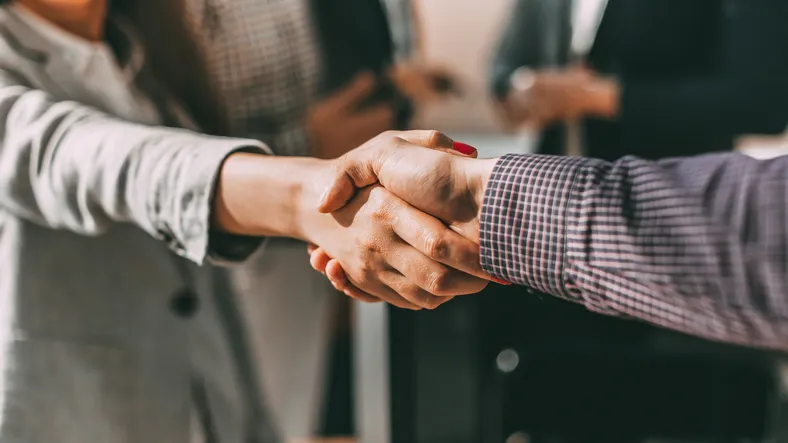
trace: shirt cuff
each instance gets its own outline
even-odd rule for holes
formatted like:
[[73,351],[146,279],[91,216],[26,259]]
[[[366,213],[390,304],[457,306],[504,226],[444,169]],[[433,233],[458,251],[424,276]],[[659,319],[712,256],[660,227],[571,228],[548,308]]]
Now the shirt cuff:
[[569,297],[562,279],[567,245],[567,209],[572,199],[572,192],[576,178],[587,160],[582,158],[539,155],[512,155],[503,156],[495,166],[487,186],[480,221],[481,262],[485,271],[496,277],[513,283],[528,286],[539,291],[558,296]]

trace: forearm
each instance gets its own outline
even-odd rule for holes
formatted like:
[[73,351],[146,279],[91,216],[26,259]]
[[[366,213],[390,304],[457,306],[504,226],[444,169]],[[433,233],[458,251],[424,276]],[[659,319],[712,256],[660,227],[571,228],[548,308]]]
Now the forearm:
[[165,243],[177,253],[199,264],[210,258],[223,259],[222,253],[212,249],[218,237],[222,237],[222,245],[234,251],[235,260],[244,258],[238,251],[252,252],[259,240],[217,236],[211,227],[212,207],[220,169],[226,158],[239,151],[267,153],[265,146],[256,141],[206,136],[183,130],[142,125],[123,121],[74,102],[57,102],[42,91],[28,88],[22,79],[0,69],[0,206],[3,210],[17,217],[54,229],[64,229],[85,235],[99,235],[116,223],[132,223]]
[[[311,208],[315,214],[319,195],[315,182],[326,161],[310,158],[262,156],[253,154],[239,153],[229,157],[223,166],[214,200],[213,223],[215,228],[225,232],[251,236],[274,236],[307,239],[302,229],[303,213]],[[301,204],[306,201],[313,204]]]
[[626,316],[711,339],[753,346],[788,350],[788,266],[784,252],[788,246],[788,229],[783,221],[788,217],[788,157],[764,163],[732,154],[653,162],[628,157],[612,164],[590,159],[532,156],[507,156],[499,162],[489,181],[481,221],[482,261],[484,269],[495,276],[586,305],[591,310],[606,314]]

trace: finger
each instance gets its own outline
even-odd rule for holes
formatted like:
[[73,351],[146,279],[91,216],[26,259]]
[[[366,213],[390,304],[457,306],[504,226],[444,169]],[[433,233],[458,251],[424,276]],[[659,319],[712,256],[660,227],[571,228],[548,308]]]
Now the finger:
[[318,246],[310,243],[308,244],[307,245],[307,251],[309,255],[312,255],[318,248]]
[[[414,291],[413,295],[404,293],[398,288],[393,288],[405,298],[426,308],[433,308],[437,306],[436,298],[451,296],[474,294],[479,292],[487,285],[486,281],[455,269],[450,268],[443,264],[429,258],[423,253],[407,244],[403,241],[401,246],[390,248],[391,254],[386,257],[389,264],[407,279],[413,285],[418,287],[421,291]],[[390,282],[385,282],[391,287]]]
[[[336,169],[335,177],[331,183],[321,196],[318,206],[318,211],[325,214],[334,212],[344,207],[350,200],[356,192],[356,190],[365,187],[357,184],[352,172],[343,165],[339,165]],[[351,168],[357,168],[354,164]]]
[[365,286],[360,285],[355,282],[345,273],[343,268],[337,260],[332,260],[327,267],[327,276],[334,287],[349,296],[364,301],[369,301],[369,296],[380,300],[400,308],[412,310],[421,310],[423,306],[408,300],[393,290],[387,285],[386,281],[391,281],[394,271],[382,271],[377,277],[378,283],[373,285]]
[[410,131],[400,131],[393,133],[398,137],[411,143],[419,146],[434,149],[442,149],[451,150],[455,141],[440,131],[430,130],[412,130]]
[[327,278],[329,279],[336,289],[340,291],[344,291],[347,287],[352,286],[349,281],[347,276],[338,260],[332,258],[327,264],[325,269]]
[[335,160],[334,166],[335,170],[333,180],[321,197],[318,206],[318,211],[322,213],[332,213],[344,207],[355,194],[357,190],[370,186],[378,182],[377,170],[382,162],[391,155],[392,150],[396,149],[401,145],[408,144],[402,139],[395,136],[396,132],[390,131],[369,141],[365,146],[355,150]]
[[414,145],[444,152],[452,154],[474,158],[478,158],[478,151],[471,146],[461,142],[457,142],[439,131],[427,130],[416,130],[412,131],[406,131],[400,132],[398,137]]
[[[323,213],[331,213],[345,206],[357,190],[378,182],[378,172],[382,164],[399,150],[407,147],[411,149],[422,147],[457,154],[463,148],[458,145],[456,150],[454,141],[446,135],[436,131],[423,130],[425,131],[390,131],[372,140],[366,145],[366,149],[358,149],[336,160],[334,179],[321,197],[318,210]],[[475,149],[468,147],[472,150],[471,157],[476,155]]]
[[337,290],[354,299],[367,303],[378,303],[383,301],[379,298],[360,290],[351,283],[349,281],[341,265],[338,260],[331,259],[326,268],[326,275],[331,283]]
[[326,273],[326,267],[331,259],[331,258],[325,251],[318,247],[310,256],[310,265],[318,272],[322,273]]
[[394,268],[390,271],[379,274],[379,281],[387,286],[392,293],[412,304],[417,306],[421,309],[434,309],[441,304],[440,298],[428,292],[417,285],[414,280],[403,275]]
[[[348,284],[387,303],[400,308],[411,310],[422,310],[424,306],[422,304],[409,300],[399,293],[390,288],[386,282],[390,282],[394,280],[392,271],[380,273],[379,279],[382,284],[371,289],[365,288],[357,284],[350,279]],[[345,291],[348,291],[349,286],[345,286]],[[352,289],[351,291],[345,293],[353,293]],[[412,300],[418,300],[414,298]]]
[[374,92],[376,85],[376,81],[374,75],[369,72],[362,72],[354,77],[353,80],[329,99],[330,107],[338,112],[345,112],[353,109],[359,105],[362,101],[366,99]]
[[453,296],[436,296],[421,288],[414,286],[412,280],[403,275],[395,275],[386,283],[392,290],[415,303],[420,300],[417,304],[429,310],[433,310],[455,297]]
[[462,277],[452,284],[447,283],[445,288],[446,292],[441,293],[431,292],[438,295],[455,295],[475,293],[481,291],[492,277],[481,269],[479,245],[446,227],[441,221],[408,205],[407,216],[392,217],[392,227],[394,231],[400,238],[430,259],[462,272]]
[[383,300],[371,295],[364,292],[352,285],[349,285],[343,292],[347,296],[353,299],[366,303],[382,303]]

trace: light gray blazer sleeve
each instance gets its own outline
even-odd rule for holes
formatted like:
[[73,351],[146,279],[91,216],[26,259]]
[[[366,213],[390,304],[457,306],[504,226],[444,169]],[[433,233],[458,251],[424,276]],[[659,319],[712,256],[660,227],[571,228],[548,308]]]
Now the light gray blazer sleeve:
[[98,235],[115,223],[133,223],[169,245],[177,253],[197,263],[203,263],[209,255],[209,242],[211,201],[218,172],[223,161],[230,153],[240,150],[268,152],[266,147],[255,141],[210,137],[178,129],[145,126],[118,120],[91,108],[70,101],[56,102],[44,92],[26,86],[23,79],[6,70],[0,70],[0,208],[24,219],[55,229],[64,229],[86,235]]

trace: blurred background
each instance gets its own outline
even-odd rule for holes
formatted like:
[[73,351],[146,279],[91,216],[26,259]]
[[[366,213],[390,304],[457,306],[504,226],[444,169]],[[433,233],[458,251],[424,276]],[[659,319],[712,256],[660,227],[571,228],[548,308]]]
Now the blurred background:
[[468,1],[434,0],[414,0],[422,26],[422,57],[435,65],[448,67],[462,85],[464,94],[460,97],[453,97],[442,102],[433,103],[420,109],[413,123],[414,127],[439,129],[480,148],[481,155],[491,157],[510,152],[530,152],[534,147],[533,130],[518,135],[504,130],[500,120],[495,114],[489,86],[489,67],[493,52],[500,38],[501,29],[513,5],[511,0]]

